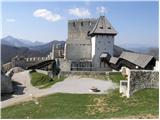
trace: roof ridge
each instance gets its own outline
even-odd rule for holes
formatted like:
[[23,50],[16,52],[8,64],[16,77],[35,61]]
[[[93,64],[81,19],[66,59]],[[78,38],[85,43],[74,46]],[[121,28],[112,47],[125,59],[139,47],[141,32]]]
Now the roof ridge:
[[[117,32],[108,20],[108,18],[107,20],[105,16],[100,16],[92,30],[90,31],[89,35],[92,35],[90,36],[97,34],[109,34],[116,35],[117,33]],[[108,26],[110,27],[107,27]]]

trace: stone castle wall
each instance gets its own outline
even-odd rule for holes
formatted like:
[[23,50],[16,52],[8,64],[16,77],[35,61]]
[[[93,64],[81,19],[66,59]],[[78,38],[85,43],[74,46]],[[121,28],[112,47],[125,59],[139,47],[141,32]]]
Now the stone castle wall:
[[159,88],[159,73],[158,71],[146,70],[131,70],[130,72],[129,81],[128,79],[129,83],[129,94],[131,95],[135,92],[141,89],[148,88]]
[[4,93],[9,93],[13,92],[13,89],[12,82],[11,78],[7,76],[2,72],[1,73],[1,91],[2,95]]
[[128,76],[128,79],[126,80],[121,80],[120,83],[120,93],[121,93],[125,96],[130,97],[134,93],[139,90],[146,88],[159,88],[159,71],[147,70],[129,70],[129,72],[127,72]]
[[66,59],[71,60],[81,60],[79,59],[84,60],[91,60],[91,44],[80,44],[68,43],[70,44],[66,44]]
[[[70,20],[68,23],[68,40],[66,41],[65,56],[66,54],[65,58],[69,60],[80,60],[78,59],[85,60],[91,60],[91,38],[92,37],[88,36],[88,31],[89,31],[93,28],[96,23],[96,19],[88,19],[82,20],[84,19],[81,19],[77,20]],[[73,51],[74,49],[74,53]]]
[[88,19],[82,20],[84,19],[80,19],[78,20],[70,20],[68,23],[68,38],[67,43],[81,43],[85,44],[83,43],[89,44],[90,42],[89,40],[92,38],[87,35],[88,34],[88,30],[89,31],[93,28],[96,23],[96,19]]

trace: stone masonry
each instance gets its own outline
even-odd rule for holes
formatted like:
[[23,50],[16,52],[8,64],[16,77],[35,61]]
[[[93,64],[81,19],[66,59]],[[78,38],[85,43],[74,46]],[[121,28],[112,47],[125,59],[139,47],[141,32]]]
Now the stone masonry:
[[121,80],[120,83],[120,94],[121,92],[124,96],[129,97],[132,95],[133,95],[133,93],[139,90],[146,88],[159,88],[159,71],[147,70],[128,70],[130,71],[126,73],[128,73],[128,80]]

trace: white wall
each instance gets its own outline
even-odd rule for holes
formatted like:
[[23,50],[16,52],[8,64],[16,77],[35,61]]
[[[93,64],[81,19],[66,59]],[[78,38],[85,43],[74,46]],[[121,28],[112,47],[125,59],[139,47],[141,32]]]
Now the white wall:
[[95,44],[96,40],[95,42],[96,38],[94,37],[91,38],[92,48],[92,60],[95,54]]
[[159,70],[159,63],[160,65],[159,61],[156,61],[156,63],[154,69],[155,70]]

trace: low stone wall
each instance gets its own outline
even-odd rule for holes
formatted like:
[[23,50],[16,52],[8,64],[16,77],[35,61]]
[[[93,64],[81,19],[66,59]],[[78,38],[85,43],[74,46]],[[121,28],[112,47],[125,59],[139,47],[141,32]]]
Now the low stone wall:
[[128,80],[124,81],[120,81],[120,94],[121,92],[123,96],[131,97],[129,96],[133,95],[133,93],[139,90],[146,88],[159,88],[159,73],[158,71],[148,70],[129,70],[128,76]]
[[131,70],[130,73],[128,81],[129,81],[129,94],[131,95],[135,92],[141,89],[148,88],[159,88],[159,73],[158,71],[146,70]]
[[66,76],[66,77],[70,75],[104,75],[108,74],[108,72],[102,71],[61,71],[59,74],[59,76]]
[[2,95],[4,93],[9,93],[13,92],[13,89],[12,82],[11,78],[7,76],[3,73],[1,73],[1,91]]

